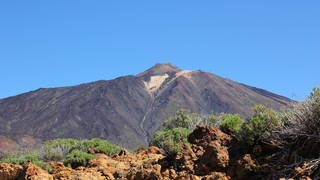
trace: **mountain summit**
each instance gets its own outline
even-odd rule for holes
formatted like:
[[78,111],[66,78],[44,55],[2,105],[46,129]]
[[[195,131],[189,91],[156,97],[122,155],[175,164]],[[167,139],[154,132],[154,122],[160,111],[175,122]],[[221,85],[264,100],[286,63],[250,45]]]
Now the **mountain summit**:
[[155,65],[154,66],[147,70],[142,73],[141,73],[137,75],[143,77],[148,76],[159,75],[166,74],[170,74],[177,73],[177,72],[182,70],[178,68],[170,63],[160,64],[159,63]]
[[141,146],[146,146],[155,131],[160,128],[162,120],[174,114],[177,109],[184,108],[202,114],[226,112],[227,113],[238,113],[245,117],[250,115],[252,107],[257,104],[262,104],[278,110],[291,104],[292,100],[267,91],[232,81],[207,72],[187,70],[180,69],[171,64],[157,64],[151,68],[135,76],[126,76],[107,81],[103,80],[69,87],[41,89],[0,100],[0,137],[31,137],[43,140],[66,137],[77,138],[87,138],[98,137],[105,138],[114,143],[129,148],[135,148]]

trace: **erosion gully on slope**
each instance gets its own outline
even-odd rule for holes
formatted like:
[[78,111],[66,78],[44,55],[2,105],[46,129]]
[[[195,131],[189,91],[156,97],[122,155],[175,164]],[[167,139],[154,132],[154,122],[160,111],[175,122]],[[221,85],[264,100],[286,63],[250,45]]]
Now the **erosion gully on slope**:
[[143,139],[144,137],[144,142],[145,142],[147,146],[149,142],[149,133],[145,130],[144,125],[144,123],[147,117],[152,110],[152,105],[153,107],[154,101],[155,99],[154,94],[150,94],[150,96],[149,100],[145,109],[145,113],[140,123],[141,124],[139,124],[144,136]]

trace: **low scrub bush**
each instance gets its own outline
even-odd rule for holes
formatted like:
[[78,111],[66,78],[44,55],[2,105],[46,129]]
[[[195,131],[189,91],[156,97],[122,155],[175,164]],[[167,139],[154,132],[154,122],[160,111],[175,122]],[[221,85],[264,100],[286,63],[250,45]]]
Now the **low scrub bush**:
[[24,165],[29,162],[42,168],[46,170],[50,170],[51,168],[50,166],[45,164],[42,160],[39,152],[37,151],[18,151],[8,155],[3,158],[2,158],[0,162],[7,163],[17,164],[20,165]]
[[44,151],[43,155],[43,159],[46,161],[64,161],[69,153],[72,151],[77,150],[81,151],[86,153],[87,152],[89,148],[93,148],[95,152],[99,153],[103,153],[111,156],[119,153],[121,149],[120,147],[113,144],[112,144],[106,140],[104,140],[99,138],[96,138],[92,139],[85,140],[69,139],[57,139],[49,141],[44,145],[43,151]]
[[271,131],[275,128],[279,126],[281,122],[279,116],[277,112],[271,109],[261,105],[256,105],[253,110],[254,112],[252,117],[247,122],[243,123],[243,124],[241,128],[242,137],[250,144],[254,144],[255,143],[262,138],[264,134]]
[[42,164],[42,160],[40,158],[40,154],[38,152],[34,151],[20,151],[8,155],[4,157],[1,161],[2,162],[10,163],[14,164],[23,165],[29,162],[30,162],[36,165],[40,165]]
[[152,142],[151,141],[151,145],[157,146],[161,148],[166,151],[166,153],[170,156],[174,156],[179,153],[181,149],[180,148],[181,143],[188,144],[187,138],[190,132],[187,128],[185,128],[179,127],[181,128],[165,129],[161,131],[158,131],[154,134],[154,138]]
[[78,150],[73,150],[67,155],[65,161],[64,159],[64,164],[67,166],[74,168],[81,166],[86,166],[89,160],[93,159],[94,157],[94,155]]
[[95,139],[85,140],[83,141],[83,145],[86,149],[91,148],[92,148],[98,153],[103,153],[109,155],[109,156],[117,154],[121,151],[121,149],[120,147],[110,143],[110,142],[107,141],[99,138],[93,138]]
[[224,114],[222,117],[222,121],[220,121],[219,125],[221,130],[225,131],[227,133],[231,133],[235,134],[239,133],[239,132],[244,121],[239,114]]
[[76,149],[83,151],[87,151],[86,150],[82,144],[81,140],[80,140],[68,138],[64,139],[56,139],[46,142],[43,148],[43,159],[46,161],[63,161],[71,150]]

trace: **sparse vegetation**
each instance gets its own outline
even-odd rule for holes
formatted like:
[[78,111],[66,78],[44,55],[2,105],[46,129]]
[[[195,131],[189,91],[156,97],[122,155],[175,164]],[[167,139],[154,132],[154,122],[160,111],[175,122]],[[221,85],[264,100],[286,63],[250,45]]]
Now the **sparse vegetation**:
[[34,151],[17,151],[19,152],[15,152],[11,154],[10,154],[2,159],[1,162],[11,163],[21,165],[23,165],[29,162],[30,162],[39,166],[41,166],[43,162],[42,161],[38,152]]
[[93,139],[86,140],[68,139],[57,139],[47,142],[44,146],[44,159],[47,161],[63,161],[71,151],[75,150],[79,150],[83,152],[87,152],[89,148],[95,149],[93,150],[98,153],[103,153],[111,156],[119,153],[121,149],[120,147],[113,144],[105,140],[99,138],[95,138]]
[[91,148],[98,153],[103,153],[111,156],[120,153],[121,148],[105,140],[97,138],[86,140],[81,140],[66,138],[68,139],[55,139],[47,142],[39,149],[31,151],[26,151],[16,152],[8,155],[3,158],[0,162],[5,162],[22,165],[28,162],[31,162],[36,165],[46,168],[43,162],[56,161],[64,162],[67,165],[72,166],[70,167],[85,166],[88,161],[94,157],[94,155],[87,153],[88,149]]
[[50,166],[45,164],[41,158],[40,153],[37,151],[17,151],[6,156],[2,159],[1,159],[0,163],[2,162],[6,163],[10,163],[14,164],[23,165],[27,163],[31,163],[36,165],[46,170],[50,170],[51,167]]

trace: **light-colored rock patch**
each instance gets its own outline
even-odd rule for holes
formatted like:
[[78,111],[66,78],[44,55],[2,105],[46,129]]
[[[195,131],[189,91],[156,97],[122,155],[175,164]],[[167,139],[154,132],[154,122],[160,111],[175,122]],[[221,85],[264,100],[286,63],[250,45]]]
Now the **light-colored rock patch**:
[[151,76],[149,81],[148,82],[144,82],[146,87],[147,88],[149,92],[153,92],[160,88],[163,83],[169,76],[168,74],[165,74],[161,75]]
[[180,71],[175,74],[175,78],[180,77],[178,76],[183,76],[189,79],[191,78],[191,73],[195,71],[189,70],[183,70],[181,71]]

